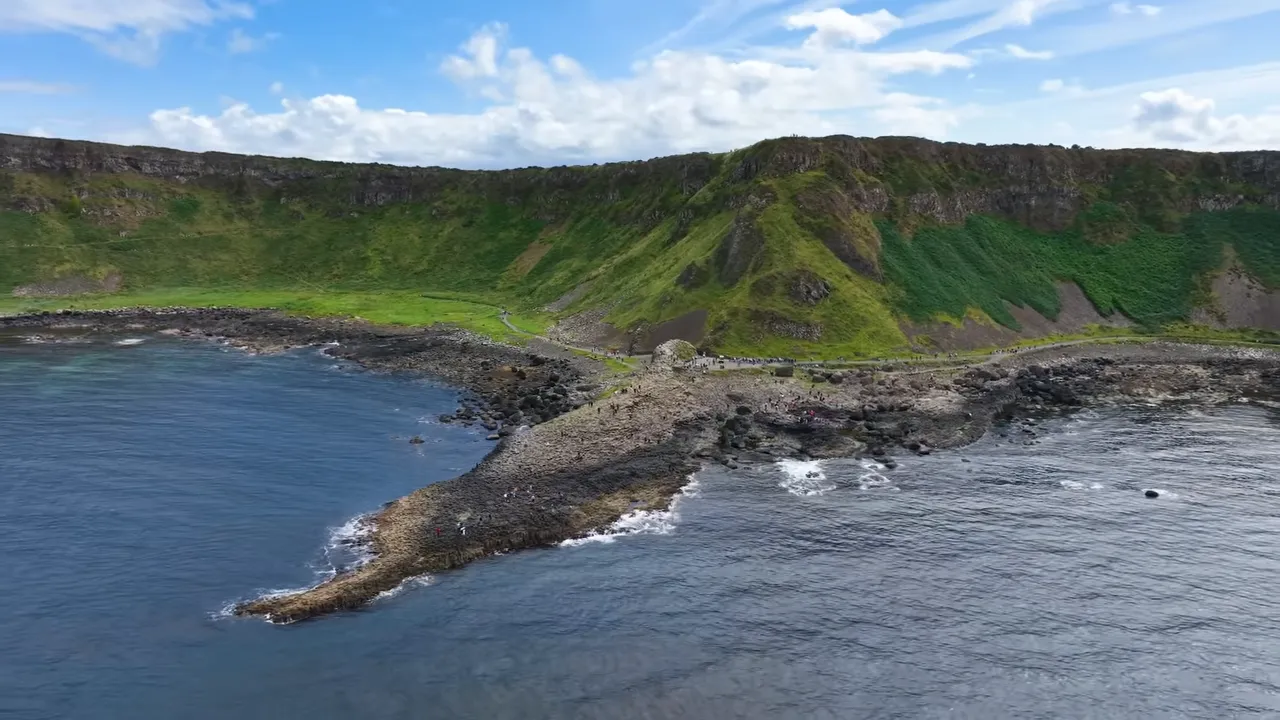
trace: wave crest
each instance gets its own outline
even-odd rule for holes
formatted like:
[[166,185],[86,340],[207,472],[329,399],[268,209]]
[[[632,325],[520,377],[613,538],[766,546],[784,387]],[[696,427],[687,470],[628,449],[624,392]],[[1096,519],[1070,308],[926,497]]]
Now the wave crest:
[[700,483],[696,476],[690,475],[688,483],[674,496],[667,510],[637,510],[626,513],[602,532],[593,533],[579,538],[571,538],[558,543],[562,547],[577,547],[594,543],[611,543],[622,537],[633,535],[666,535],[674,532],[680,519],[679,511],[682,500],[700,496]]
[[836,488],[836,484],[827,479],[821,461],[781,460],[775,465],[784,476],[778,485],[794,495],[803,497],[820,496]]

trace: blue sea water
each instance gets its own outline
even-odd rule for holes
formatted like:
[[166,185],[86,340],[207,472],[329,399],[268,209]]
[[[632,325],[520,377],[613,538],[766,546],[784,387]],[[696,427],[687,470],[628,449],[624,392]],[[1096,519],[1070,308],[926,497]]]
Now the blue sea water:
[[700,472],[671,513],[641,515],[619,525],[634,534],[497,557],[415,583],[363,611],[285,627],[225,616],[227,604],[268,590],[304,586],[351,558],[334,545],[335,529],[414,488],[460,474],[489,451],[483,434],[430,420],[455,406],[457,391],[419,379],[368,373],[307,351],[258,358],[215,346],[140,336],[138,345],[103,337],[81,345],[0,343],[0,718],[772,718],[1176,718],[1277,717],[1280,709],[1280,413],[1260,406],[1197,411],[1140,407],[1099,411],[1004,430],[965,450],[906,460],[895,472],[853,461],[794,463]]

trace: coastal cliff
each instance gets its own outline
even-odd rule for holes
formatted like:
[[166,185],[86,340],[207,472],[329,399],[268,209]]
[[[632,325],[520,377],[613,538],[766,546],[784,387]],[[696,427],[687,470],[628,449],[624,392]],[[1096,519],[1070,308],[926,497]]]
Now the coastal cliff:
[[460,292],[555,311],[565,339],[641,350],[676,336],[728,353],[830,356],[995,345],[1102,325],[1156,327],[1181,322],[1272,329],[1280,278],[1280,152],[1203,153],[1026,146],[974,146],[906,138],[783,138],[725,154],[697,154],[596,166],[480,171],[351,164],[172,150],[0,135],[0,292],[24,295],[203,287],[386,289]]

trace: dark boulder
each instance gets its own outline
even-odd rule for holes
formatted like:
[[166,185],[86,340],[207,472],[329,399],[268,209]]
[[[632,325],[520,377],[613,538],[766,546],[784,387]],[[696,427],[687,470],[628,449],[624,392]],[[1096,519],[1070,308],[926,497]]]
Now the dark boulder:
[[831,286],[827,281],[808,269],[798,271],[793,277],[789,289],[789,298],[798,304],[809,305],[816,305],[831,294]]

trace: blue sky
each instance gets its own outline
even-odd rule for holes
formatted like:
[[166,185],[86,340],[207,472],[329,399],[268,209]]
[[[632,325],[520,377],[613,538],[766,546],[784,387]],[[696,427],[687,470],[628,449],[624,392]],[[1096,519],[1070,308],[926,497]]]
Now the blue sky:
[[347,160],[480,167],[593,162],[743,146],[765,138],[791,134],[914,135],[954,141],[1177,147],[1226,150],[1280,146],[1280,0],[861,0],[843,3],[832,0],[473,0],[468,3],[389,0],[0,0],[0,131],[212,150]]

